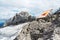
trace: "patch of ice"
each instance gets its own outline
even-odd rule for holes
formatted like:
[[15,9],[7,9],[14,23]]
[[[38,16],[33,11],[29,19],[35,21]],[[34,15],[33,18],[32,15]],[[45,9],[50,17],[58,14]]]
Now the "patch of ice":
[[0,29],[0,40],[11,40],[15,39],[15,38],[18,34],[19,33],[21,32],[22,28],[23,27],[25,27],[23,26],[29,23],[23,23],[25,24],[21,24],[14,26],[10,26],[3,28]]

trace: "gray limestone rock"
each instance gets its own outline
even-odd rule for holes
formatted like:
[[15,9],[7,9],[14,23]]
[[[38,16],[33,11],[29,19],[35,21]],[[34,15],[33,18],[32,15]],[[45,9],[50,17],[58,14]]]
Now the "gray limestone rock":
[[36,17],[32,16],[27,12],[22,12],[24,11],[21,12],[17,14],[13,17],[8,20],[4,25],[4,26],[15,25],[22,23],[29,22],[27,21],[32,21],[36,19]]
[[50,17],[42,18],[31,22],[30,21],[28,25],[24,26],[21,32],[16,38],[18,40],[60,40],[60,12],[53,14],[52,17]]

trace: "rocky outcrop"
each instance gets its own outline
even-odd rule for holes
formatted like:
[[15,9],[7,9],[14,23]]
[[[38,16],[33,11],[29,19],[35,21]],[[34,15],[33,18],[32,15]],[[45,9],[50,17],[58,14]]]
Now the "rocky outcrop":
[[27,21],[32,21],[36,19],[36,17],[32,16],[27,12],[25,12],[21,11],[23,12],[18,13],[13,17],[8,20],[4,25],[4,26],[15,25],[22,23],[29,22]]
[[60,9],[57,13],[56,11],[54,15],[53,13],[51,17],[47,17],[35,20],[31,22],[28,22],[28,25],[25,25],[20,33],[15,39],[16,40],[60,40]]

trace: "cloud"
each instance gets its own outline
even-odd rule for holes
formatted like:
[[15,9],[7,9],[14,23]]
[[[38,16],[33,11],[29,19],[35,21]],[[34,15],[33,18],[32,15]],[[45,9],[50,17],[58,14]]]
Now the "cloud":
[[36,16],[40,14],[44,11],[52,8],[53,9],[55,9],[52,11],[56,11],[56,8],[57,10],[60,6],[60,0],[0,0],[0,17],[3,18],[9,18],[15,15],[15,13],[19,13],[21,11],[27,11],[32,15]]

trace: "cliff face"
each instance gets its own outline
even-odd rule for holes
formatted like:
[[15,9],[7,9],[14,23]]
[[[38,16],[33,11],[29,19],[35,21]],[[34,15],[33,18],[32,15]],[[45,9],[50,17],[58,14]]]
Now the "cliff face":
[[47,17],[35,20],[31,22],[28,22],[28,25],[25,25],[20,33],[15,39],[16,40],[60,40],[60,11],[57,12],[50,17]]

